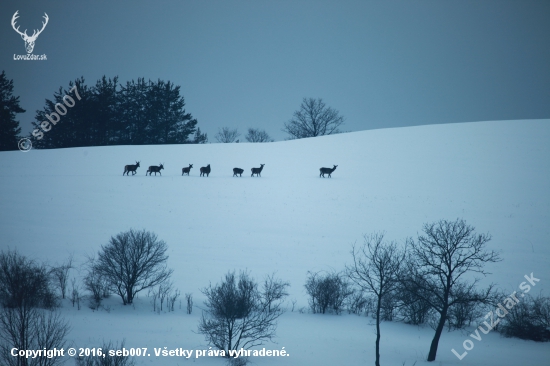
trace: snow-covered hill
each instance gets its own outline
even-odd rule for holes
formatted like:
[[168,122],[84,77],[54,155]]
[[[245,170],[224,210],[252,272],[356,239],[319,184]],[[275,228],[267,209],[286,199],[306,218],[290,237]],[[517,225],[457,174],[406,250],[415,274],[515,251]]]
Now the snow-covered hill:
[[[229,270],[247,269],[257,279],[273,272],[291,283],[289,299],[297,299],[297,308],[308,306],[304,286],[307,270],[341,270],[350,260],[350,245],[361,242],[364,234],[385,231],[387,238],[401,243],[420,232],[424,223],[461,217],[478,230],[493,235],[488,248],[500,250],[503,261],[489,267],[493,274],[484,283],[495,282],[507,291],[516,289],[525,274],[533,272],[541,281],[536,287],[548,295],[550,281],[550,120],[527,120],[437,125],[365,131],[308,139],[262,144],[226,144],[99,147],[0,153],[0,249],[15,248],[22,254],[54,264],[73,254],[80,264],[87,255],[92,255],[115,234],[132,228],[152,231],[168,244],[174,284],[183,292],[193,292],[196,306],[204,299],[199,289],[218,281]],[[265,347],[276,349],[284,346],[291,357],[253,359],[257,365],[356,365],[374,362],[374,330],[367,317],[286,313],[280,320],[277,343]],[[183,310],[168,314],[154,315],[144,292],[134,308],[122,308],[115,297],[108,300],[112,307],[111,313],[64,309],[73,325],[71,336],[77,346],[99,346],[101,339],[126,340],[128,347],[200,348],[205,346],[201,336],[194,333],[200,310],[186,316]],[[451,353],[450,348],[461,349],[466,332],[443,333],[437,359],[444,365],[476,365],[519,364],[532,357],[531,365],[548,365],[549,345],[502,338],[497,334],[488,334],[462,362]],[[423,364],[433,331],[396,323],[385,323],[382,330],[382,360],[386,364]],[[139,365],[181,365],[186,360],[170,358],[158,360],[153,357],[139,360]],[[137,160],[142,162],[135,176],[122,176],[124,166]],[[148,166],[163,163],[162,176],[144,176]],[[331,178],[319,178],[319,168],[339,165]],[[250,168],[265,164],[261,178],[250,177]],[[209,178],[199,177],[199,167],[212,164]],[[234,166],[246,170],[242,178],[232,177]],[[181,176],[181,169],[190,163],[194,166],[189,176]],[[222,361],[204,358],[196,362],[217,365]]]

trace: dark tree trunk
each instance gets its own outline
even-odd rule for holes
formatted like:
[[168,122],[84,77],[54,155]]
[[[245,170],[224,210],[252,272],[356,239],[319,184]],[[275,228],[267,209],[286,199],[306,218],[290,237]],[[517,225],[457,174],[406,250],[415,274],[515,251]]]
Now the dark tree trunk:
[[376,325],[377,334],[376,337],[376,343],[375,341],[376,347],[376,353],[375,366],[380,366],[380,355],[379,351],[380,337],[380,320],[381,300],[381,296],[378,296],[377,303]]
[[438,346],[438,343],[444,327],[446,317],[447,309],[446,310],[445,308],[444,313],[442,313],[433,339],[431,343],[431,344],[427,361],[433,361],[436,359],[436,355]]
[[133,300],[132,288],[128,288],[127,293],[127,304],[132,304]]

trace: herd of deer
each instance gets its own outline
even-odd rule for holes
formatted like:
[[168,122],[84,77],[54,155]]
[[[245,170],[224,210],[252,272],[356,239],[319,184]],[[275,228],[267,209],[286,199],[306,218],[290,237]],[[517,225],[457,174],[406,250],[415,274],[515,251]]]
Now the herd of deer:
[[[124,169],[123,175],[129,175],[130,171],[135,176],[138,167],[140,167],[140,162],[136,162],[136,165],[126,165]],[[320,168],[320,174],[319,176],[324,178],[326,173],[330,179],[331,175],[338,166],[334,164],[333,168]],[[157,173],[161,174],[160,170],[164,169],[163,164],[159,164],[159,166],[150,166],[146,172],[146,176],[148,174]],[[204,176],[208,177],[211,171],[210,163],[205,167],[200,167],[200,177]],[[252,177],[255,175],[261,177],[261,172],[265,164],[259,164],[262,165],[258,168],[251,167]],[[244,169],[238,168],[233,168],[233,176],[238,176],[242,177],[242,173],[244,172]],[[190,171],[193,167],[192,163],[188,165],[190,166],[182,168],[182,176],[186,174],[189,175]]]

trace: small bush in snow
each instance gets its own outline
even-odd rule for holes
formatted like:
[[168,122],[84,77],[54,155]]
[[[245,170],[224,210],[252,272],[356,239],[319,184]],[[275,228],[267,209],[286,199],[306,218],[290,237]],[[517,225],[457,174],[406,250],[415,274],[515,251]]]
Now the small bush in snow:
[[338,273],[328,273],[324,276],[318,272],[314,273],[308,271],[308,277],[305,286],[307,292],[310,297],[309,302],[310,308],[313,313],[320,313],[333,312],[337,314],[340,314],[348,298],[352,295],[354,291],[346,277]]
[[105,276],[98,270],[94,258],[89,258],[87,267],[87,271],[83,281],[85,289],[90,292],[89,301],[89,306],[93,311],[99,308],[103,299],[108,296],[109,292],[109,286]]
[[248,357],[240,357],[236,358],[231,358],[227,360],[227,366],[246,366],[249,362],[249,361]]
[[202,290],[207,299],[205,303],[205,308],[199,323],[198,332],[204,335],[207,342],[219,350],[223,350],[227,358],[230,352],[242,348],[247,349],[260,345],[274,337],[278,318],[283,314],[282,303],[287,294],[286,289],[289,284],[271,276],[266,277],[262,287],[246,272],[241,272],[238,276],[233,272],[228,272],[220,284],[210,285]]
[[535,299],[528,295],[521,299],[522,301],[511,308],[501,322],[500,332],[507,337],[512,337],[543,342],[550,341],[550,298],[539,296]]
[[462,329],[469,326],[484,315],[487,313],[483,311],[483,304],[477,303],[457,303],[449,308],[448,317],[448,330],[457,329]]
[[353,314],[362,315],[363,313],[368,316],[372,311],[374,304],[374,299],[372,296],[368,296],[364,291],[360,290],[356,290],[353,294],[348,297],[347,306],[348,313]]

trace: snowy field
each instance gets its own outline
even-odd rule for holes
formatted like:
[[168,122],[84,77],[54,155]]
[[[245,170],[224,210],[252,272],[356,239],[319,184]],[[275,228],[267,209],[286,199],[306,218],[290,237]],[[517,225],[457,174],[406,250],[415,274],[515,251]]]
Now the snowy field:
[[[191,362],[206,365],[224,365],[224,360],[213,358],[154,357],[154,348],[209,349],[201,335],[195,334],[204,298],[199,289],[218,282],[229,270],[247,270],[258,280],[273,272],[290,283],[288,303],[297,300],[295,312],[286,312],[279,320],[276,343],[265,344],[266,349],[285,349],[290,357],[252,357],[251,365],[362,365],[374,363],[375,326],[369,316],[300,314],[297,309],[308,306],[304,285],[308,271],[341,270],[349,263],[352,243],[362,244],[363,234],[384,231],[387,239],[403,243],[407,237],[416,238],[424,223],[462,218],[479,232],[492,234],[488,249],[500,250],[503,261],[487,267],[492,273],[482,284],[494,282],[511,294],[531,271],[540,281],[530,294],[550,296],[550,120],[530,120],[452,124],[363,131],[309,139],[261,144],[226,144],[99,147],[0,153],[0,250],[15,249],[21,254],[54,265],[73,255],[79,266],[114,235],[132,228],[152,231],[168,244],[169,266],[174,269],[173,282],[182,293],[193,292],[195,307],[192,315],[186,315],[184,306],[172,313],[155,314],[145,291],[139,294],[134,306],[122,306],[120,298],[113,296],[104,302],[109,309],[94,312],[85,305],[78,311],[65,301],[61,310],[71,324],[70,341],[74,347],[99,347],[103,341],[126,341],[126,347],[147,347],[152,357],[137,358],[137,365],[181,365]],[[382,365],[550,365],[550,344],[504,338],[494,331],[482,337],[461,361],[450,350],[464,351],[462,345],[472,330],[443,332],[434,364],[425,361],[434,331],[429,327],[417,327],[395,322],[382,323],[381,358]],[[124,165],[142,161],[135,176],[122,176]],[[163,163],[162,176],[144,176],[148,166]],[[319,177],[319,167],[338,166],[331,179]],[[265,164],[261,178],[250,177],[250,168]],[[199,167],[212,164],[209,178],[199,177]],[[242,178],[232,177],[234,166],[246,170]],[[190,176],[181,176],[181,168],[193,164]],[[75,269],[70,276],[79,278],[84,270]]]

